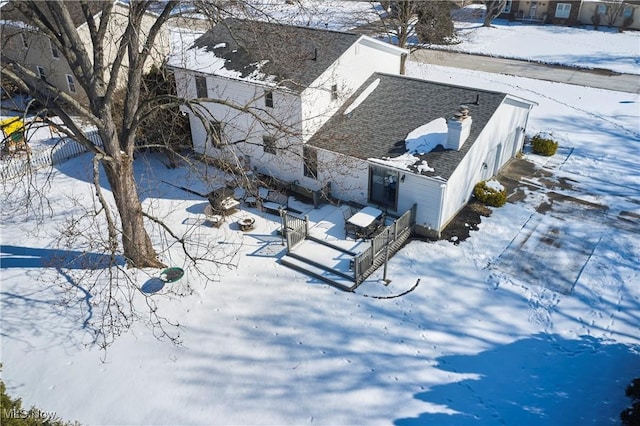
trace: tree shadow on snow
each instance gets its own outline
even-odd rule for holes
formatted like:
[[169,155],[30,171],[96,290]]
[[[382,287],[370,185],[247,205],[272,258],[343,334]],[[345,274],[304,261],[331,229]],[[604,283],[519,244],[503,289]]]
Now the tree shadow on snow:
[[[0,269],[13,268],[47,268],[52,267],[66,269],[99,269],[108,267],[112,259],[110,255],[77,251],[54,249],[47,249],[28,247],[9,245],[0,245]],[[121,256],[117,256],[115,259],[117,265],[125,265],[125,259]]]
[[[224,186],[225,182],[220,171],[197,163],[194,167],[183,166],[170,169],[165,165],[166,158],[158,153],[138,153],[134,162],[134,172],[139,194],[141,200],[152,198],[184,200],[204,200],[198,195],[178,188],[182,187],[203,194],[209,193],[212,189]],[[54,166],[58,171],[72,178],[88,183],[93,183],[93,174],[92,155],[85,154],[77,158],[64,161]],[[110,190],[109,183],[102,167],[100,167],[99,183],[103,189]]]
[[610,344],[590,336],[582,336],[577,340],[568,340],[556,335],[540,334],[474,355],[445,356],[438,359],[440,369],[453,375],[470,375],[474,377],[434,386],[427,391],[415,394],[415,398],[429,404],[430,410],[414,418],[397,419],[394,423],[399,426],[432,424],[449,425],[515,424],[526,425],[584,424],[588,422],[595,424],[617,423],[619,412],[629,404],[623,390],[632,378],[637,376],[640,366],[640,356],[636,348],[621,344]]

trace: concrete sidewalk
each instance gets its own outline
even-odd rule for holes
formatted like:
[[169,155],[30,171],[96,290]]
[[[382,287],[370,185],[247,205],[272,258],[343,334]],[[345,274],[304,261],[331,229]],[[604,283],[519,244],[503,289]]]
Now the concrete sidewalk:
[[412,53],[411,60],[418,62],[436,65],[510,75],[604,89],[640,94],[640,76],[636,75],[615,73],[609,70],[576,68],[566,66],[537,63],[521,60],[509,59],[431,49],[421,49]]

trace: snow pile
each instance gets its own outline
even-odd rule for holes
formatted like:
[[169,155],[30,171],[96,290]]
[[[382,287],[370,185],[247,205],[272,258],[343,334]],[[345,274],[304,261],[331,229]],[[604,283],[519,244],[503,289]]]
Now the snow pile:
[[[403,170],[410,171],[417,170],[418,173],[435,171],[434,168],[430,167],[426,160],[422,160],[415,154],[425,154],[433,150],[439,145],[445,146],[447,135],[447,126],[446,119],[442,118],[438,118],[415,129],[409,133],[405,139],[405,147],[407,152],[397,157],[369,158],[369,161]],[[360,98],[359,96],[354,103],[355,104]],[[369,89],[368,87],[361,96]],[[375,83],[380,81],[377,79]]]
[[421,126],[409,133],[405,139],[405,146],[408,152],[410,153],[427,154],[439,145],[445,146],[448,132],[446,119],[442,118],[438,118],[426,124]]
[[497,192],[501,192],[505,190],[504,186],[501,183],[494,179],[490,179],[485,182],[485,186],[489,189],[493,190]]

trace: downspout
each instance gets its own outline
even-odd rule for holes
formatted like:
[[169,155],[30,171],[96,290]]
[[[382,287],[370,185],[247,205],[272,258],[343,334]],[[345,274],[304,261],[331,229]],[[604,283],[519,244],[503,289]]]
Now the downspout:
[[584,0],[580,0],[579,4],[578,13],[576,19],[574,23],[581,23],[581,14],[582,8],[584,4]]
[[442,227],[443,218],[444,202],[444,194],[446,190],[448,184],[444,183],[440,185],[441,190],[440,197],[440,201],[439,205],[440,205],[438,222],[438,226],[437,235],[439,239],[441,236],[441,232],[440,228]]

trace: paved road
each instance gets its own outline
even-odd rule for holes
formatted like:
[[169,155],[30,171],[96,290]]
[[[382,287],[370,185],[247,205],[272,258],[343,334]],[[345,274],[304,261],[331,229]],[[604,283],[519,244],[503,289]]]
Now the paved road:
[[462,53],[425,49],[412,53],[411,59],[415,61],[438,65],[525,77],[604,89],[640,94],[640,76],[636,75],[616,73],[608,70],[588,69],[581,69],[563,66],[543,64],[519,60],[499,58]]

